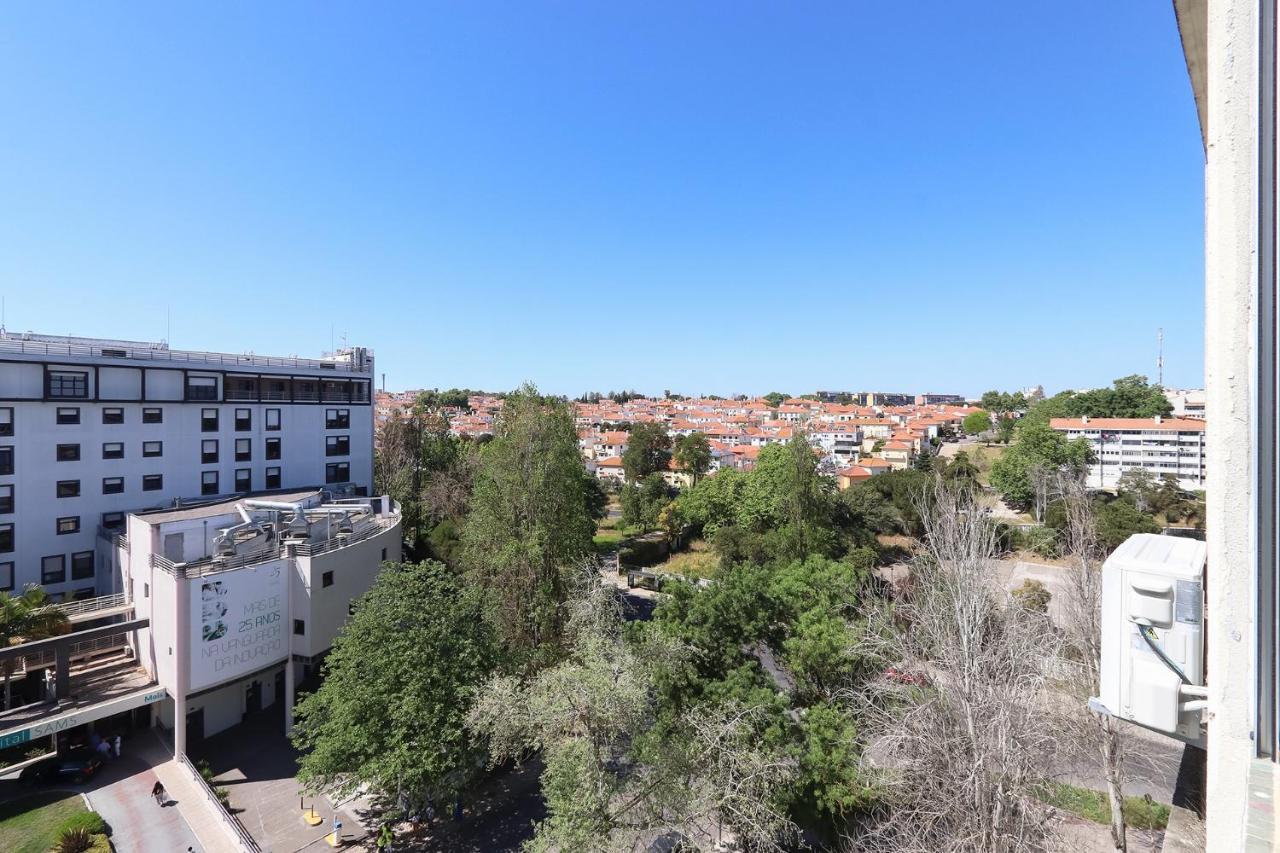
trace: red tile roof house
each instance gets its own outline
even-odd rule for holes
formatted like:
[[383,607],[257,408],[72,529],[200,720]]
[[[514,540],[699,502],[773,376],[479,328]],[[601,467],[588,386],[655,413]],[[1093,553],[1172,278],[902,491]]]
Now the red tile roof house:
[[889,441],[884,444],[879,453],[880,457],[886,461],[896,470],[900,470],[910,467],[914,453],[912,447],[904,441]]
[[601,480],[612,480],[620,483],[624,481],[625,475],[621,458],[615,456],[598,460],[595,464],[596,465],[595,476]]
[[870,467],[862,465],[855,465],[839,470],[836,476],[837,488],[842,491],[847,489],[851,486],[869,479],[882,471],[877,472]]

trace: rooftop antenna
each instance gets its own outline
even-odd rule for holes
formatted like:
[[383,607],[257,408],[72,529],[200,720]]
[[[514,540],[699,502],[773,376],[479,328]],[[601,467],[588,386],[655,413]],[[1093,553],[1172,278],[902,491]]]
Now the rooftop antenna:
[[1163,388],[1163,328],[1158,328],[1158,354],[1157,361],[1158,379],[1157,384]]

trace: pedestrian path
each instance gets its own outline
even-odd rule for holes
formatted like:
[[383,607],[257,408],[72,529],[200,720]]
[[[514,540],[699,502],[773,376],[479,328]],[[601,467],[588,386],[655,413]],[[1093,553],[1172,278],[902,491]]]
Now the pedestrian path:
[[120,758],[112,759],[100,772],[86,793],[91,808],[101,814],[112,829],[111,841],[117,853],[152,853],[156,851],[204,851],[210,853],[219,849],[202,844],[185,819],[183,807],[190,809],[185,792],[180,799],[174,788],[169,788],[177,804],[161,808],[150,795],[158,777],[167,788],[170,784],[161,774],[161,767],[167,756],[157,738],[148,732],[126,740]]

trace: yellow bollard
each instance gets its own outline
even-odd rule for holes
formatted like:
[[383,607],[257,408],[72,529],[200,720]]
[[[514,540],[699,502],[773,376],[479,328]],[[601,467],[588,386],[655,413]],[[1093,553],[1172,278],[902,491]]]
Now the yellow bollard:
[[303,814],[304,821],[310,826],[314,827],[319,825],[324,821],[320,814],[315,811],[314,807],[309,807]]
[[340,843],[337,830],[326,835],[326,840],[331,847],[338,847]]

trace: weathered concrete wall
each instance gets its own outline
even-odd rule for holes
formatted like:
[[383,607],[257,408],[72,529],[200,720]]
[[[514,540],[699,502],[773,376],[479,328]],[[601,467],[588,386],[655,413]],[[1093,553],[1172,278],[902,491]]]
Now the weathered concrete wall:
[[1207,789],[1208,853],[1235,853],[1243,849],[1248,768],[1253,752],[1253,595],[1255,554],[1253,365],[1256,341],[1258,73],[1257,26],[1258,0],[1210,0],[1208,18],[1208,125],[1206,158],[1206,371],[1208,435],[1208,581],[1207,586],[1209,707]]

